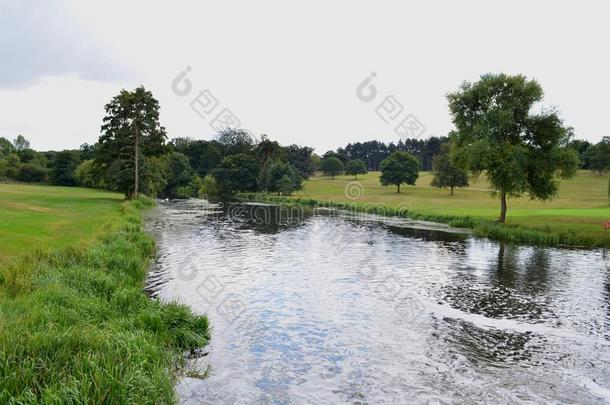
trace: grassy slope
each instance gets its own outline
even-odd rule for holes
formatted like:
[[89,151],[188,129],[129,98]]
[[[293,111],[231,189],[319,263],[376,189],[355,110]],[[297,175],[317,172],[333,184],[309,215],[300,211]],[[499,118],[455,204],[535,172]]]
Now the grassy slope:
[[[154,242],[141,229],[141,201],[117,204],[113,194],[99,193],[100,200],[95,200],[96,191],[12,185],[12,194],[22,194],[23,211],[30,213],[38,201],[35,192],[39,191],[40,204],[53,210],[57,218],[47,211],[41,216],[23,214],[19,222],[19,210],[14,204],[8,209],[0,207],[0,215],[10,211],[11,223],[26,242],[16,246],[24,246],[24,253],[0,266],[0,403],[172,403],[176,400],[173,388],[176,369],[184,364],[182,354],[186,350],[203,346],[208,340],[208,323],[206,317],[194,315],[188,308],[174,303],[162,303],[148,298],[142,289],[148,266],[154,253]],[[28,254],[28,233],[36,229],[36,218],[40,219],[40,227],[48,229],[59,222],[64,230],[75,238],[69,246],[65,245],[71,238],[41,239],[36,242],[51,248]]]
[[122,195],[115,193],[89,189],[0,183],[0,259],[15,257],[36,247],[45,248],[64,246],[86,242],[99,226],[111,218],[116,217],[119,212]]
[[[508,226],[502,226],[492,222],[499,215],[499,200],[491,196],[484,175],[476,181],[471,181],[471,186],[464,189],[456,189],[455,196],[450,196],[448,190],[430,187],[432,173],[422,172],[415,186],[403,186],[401,193],[396,193],[396,187],[382,187],[378,182],[379,172],[373,172],[358,178],[364,192],[360,199],[348,199],[344,190],[349,183],[354,180],[352,176],[338,176],[333,180],[327,177],[319,176],[306,181],[303,189],[289,198],[251,194],[243,196],[247,198],[281,202],[296,201],[310,205],[316,201],[320,204],[329,204],[345,208],[357,206],[364,207],[370,212],[393,215],[399,204],[407,204],[409,208],[408,216],[448,223],[455,226],[473,228],[476,234],[504,240],[532,244],[586,246],[601,246],[610,247],[610,231],[606,235],[600,222],[610,218],[607,191],[608,177],[581,171],[574,178],[561,181],[559,195],[549,202],[533,201],[525,197],[509,199]],[[371,211],[371,204],[383,204],[386,208]]]

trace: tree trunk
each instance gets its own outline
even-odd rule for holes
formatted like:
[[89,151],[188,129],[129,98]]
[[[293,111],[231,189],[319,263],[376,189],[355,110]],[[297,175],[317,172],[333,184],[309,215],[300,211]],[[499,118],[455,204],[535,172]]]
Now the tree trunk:
[[450,188],[451,192],[450,190],[450,195],[453,196],[454,194],[454,187],[452,187]]
[[135,181],[134,192],[135,198],[138,198],[139,194],[139,130],[136,126],[135,141]]
[[506,192],[502,192],[501,195],[501,211],[500,216],[498,220],[498,222],[503,223],[505,223],[506,219],[507,206],[506,199]]
[[400,184],[398,184],[397,187],[397,193],[400,193]]

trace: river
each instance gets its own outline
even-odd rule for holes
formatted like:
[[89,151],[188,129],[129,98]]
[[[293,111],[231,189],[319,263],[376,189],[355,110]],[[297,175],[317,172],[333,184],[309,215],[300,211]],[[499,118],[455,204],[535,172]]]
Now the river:
[[417,226],[402,220],[350,215],[333,211],[285,213],[274,207],[250,205],[219,206],[200,200],[163,203],[147,214],[146,224],[157,240],[158,258],[149,275],[147,288],[152,296],[189,305],[195,312],[208,314],[213,329],[210,344],[192,361],[195,368],[210,371],[207,379],[183,378],[176,387],[182,403],[237,404],[282,404],[517,403],[609,403],[610,397],[610,263],[605,251],[543,248],[508,245],[459,233],[449,229]]

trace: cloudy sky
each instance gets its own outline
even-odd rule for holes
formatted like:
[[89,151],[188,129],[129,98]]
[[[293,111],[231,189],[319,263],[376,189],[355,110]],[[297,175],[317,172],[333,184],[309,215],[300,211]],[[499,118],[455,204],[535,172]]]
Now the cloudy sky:
[[395,129],[402,124],[416,136],[445,135],[452,127],[445,97],[465,80],[473,81],[486,72],[522,73],[539,81],[545,90],[545,104],[559,107],[566,124],[574,127],[578,137],[596,141],[610,134],[607,96],[610,92],[610,59],[607,54],[610,25],[607,21],[610,9],[607,2],[511,1],[500,2],[482,1],[310,1],[297,3],[284,1],[164,2],[138,1],[38,1],[0,0],[0,135],[13,139],[18,133],[28,137],[36,149],[65,149],[96,141],[106,102],[121,89],[142,85],[151,90],[161,103],[161,120],[170,137],[214,138],[215,129],[231,114],[236,123],[256,134],[264,133],[284,144],[295,143],[314,146],[321,153],[353,141],[375,139],[396,142],[402,134]]

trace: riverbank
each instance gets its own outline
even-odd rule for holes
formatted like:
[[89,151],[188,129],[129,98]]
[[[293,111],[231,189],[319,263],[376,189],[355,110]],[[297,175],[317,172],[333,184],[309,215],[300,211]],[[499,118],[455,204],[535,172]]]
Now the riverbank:
[[297,205],[309,208],[322,207],[335,208],[361,214],[371,214],[446,224],[453,228],[463,228],[471,230],[475,236],[484,237],[505,242],[540,246],[559,247],[602,248],[610,248],[610,237],[602,231],[597,234],[563,226],[559,227],[548,226],[544,227],[530,226],[518,223],[499,224],[493,220],[466,214],[460,215],[449,215],[421,212],[415,209],[408,203],[386,203],[373,199],[362,198],[357,201],[342,201],[341,196],[320,200],[313,198],[306,198],[297,195],[290,197],[278,196],[259,193],[240,193],[239,198],[243,200],[280,204]]
[[[6,260],[0,271],[0,403],[175,403],[174,383],[179,374],[197,374],[197,370],[185,370],[184,351],[204,346],[208,340],[208,319],[204,316],[197,316],[186,306],[149,299],[143,290],[145,277],[155,250],[154,241],[142,231],[141,210],[150,203],[142,200],[117,204],[115,213],[90,235],[85,232],[83,237],[50,249],[29,249],[30,253]],[[23,215],[23,221],[29,224],[33,216]],[[66,206],[71,203],[67,193]]]

